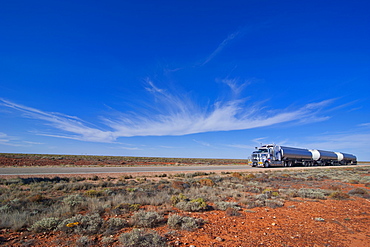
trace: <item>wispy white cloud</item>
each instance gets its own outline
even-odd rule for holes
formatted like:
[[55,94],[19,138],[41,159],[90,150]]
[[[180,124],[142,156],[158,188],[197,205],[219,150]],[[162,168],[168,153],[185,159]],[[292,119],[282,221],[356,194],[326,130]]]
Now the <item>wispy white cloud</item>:
[[7,134],[0,132],[0,143],[4,143],[9,142],[9,136]]
[[370,123],[361,123],[363,124],[359,124],[358,126],[365,127],[370,127]]
[[318,115],[318,109],[328,104],[332,101],[324,101],[314,104],[308,104],[300,108],[293,110],[287,110],[263,111],[262,108],[255,105],[250,106],[246,106],[244,100],[234,99],[223,102],[219,101],[208,107],[202,108],[186,98],[170,94],[164,90],[154,87],[150,90],[155,96],[158,104],[162,106],[165,111],[160,111],[155,115],[148,116],[124,115],[119,119],[112,120],[105,119],[106,124],[113,129],[116,136],[147,136],[182,135],[207,132],[251,129],[281,123],[293,121],[301,121],[309,118],[310,122],[319,121],[326,119]]
[[42,145],[46,143],[43,143],[30,141],[22,141],[27,144],[38,145]]
[[66,136],[55,134],[43,134],[45,135],[74,139],[89,141],[108,142],[113,142],[116,138],[112,132],[108,131],[103,131],[96,128],[88,127],[85,122],[77,117],[71,116],[66,115],[58,113],[45,112],[34,108],[18,104],[4,99],[0,99],[1,105],[10,108],[23,112],[25,117],[42,120],[47,124],[57,129],[62,130],[66,132],[74,134]]
[[210,143],[198,140],[194,139],[193,140],[193,141],[203,146],[210,147],[212,146]]
[[205,59],[201,65],[204,65],[208,63],[222,51],[229,43],[242,33],[242,31],[240,30],[235,31],[237,32],[232,33],[225,38],[211,54]]
[[22,140],[19,138],[12,136],[7,135],[6,133],[0,132],[0,145],[3,145],[17,147],[21,147],[33,145],[38,145],[43,144],[43,143],[28,141]]
[[[322,121],[327,118],[320,116],[321,109],[326,107],[331,103],[331,99],[315,103],[311,103],[295,109],[267,110],[257,104],[247,105],[245,101],[233,96],[231,100],[213,102],[215,103],[205,106],[198,105],[183,94],[176,95],[169,92],[156,86],[152,81],[148,79],[146,90],[154,97],[155,101],[152,105],[152,111],[147,110],[142,112],[128,113],[121,113],[119,117],[112,119],[105,117],[100,117],[106,126],[104,129],[100,129],[91,124],[84,121],[77,117],[56,113],[48,112],[15,103],[4,99],[0,99],[0,104],[5,107],[14,109],[23,113],[25,117],[42,120],[45,124],[53,127],[60,131],[55,133],[47,133],[41,132],[37,134],[48,136],[96,142],[116,142],[117,138],[121,137],[144,136],[164,136],[169,135],[178,136],[199,133],[219,131],[241,130],[250,129],[294,121],[298,122],[304,119],[310,119],[310,122],[317,121]],[[238,86],[236,81],[228,79],[225,84],[229,85],[230,90],[234,92],[234,96],[241,91],[244,85]]]
[[230,89],[233,97],[239,97],[239,96],[243,90],[244,90],[246,86],[250,84],[250,82],[248,81],[243,82],[245,83],[241,83],[240,84],[239,79],[235,78],[231,79],[230,78],[226,78],[226,79],[217,80],[220,81],[222,83],[226,84]]
[[253,143],[260,144],[263,142],[264,142],[265,139],[267,139],[267,137],[259,137],[261,138],[256,138],[252,140]]
[[121,149],[128,150],[142,150],[137,147],[120,147]]
[[227,144],[229,145],[225,145],[229,147],[242,149],[253,150],[255,146],[240,144]]
[[307,145],[311,148],[322,149],[326,150],[339,151],[343,150],[343,151],[347,150],[356,151],[362,153],[368,153],[368,147],[370,144],[370,133],[364,132],[360,133],[349,133],[329,134],[325,134],[318,136],[314,136],[310,138],[310,142]]

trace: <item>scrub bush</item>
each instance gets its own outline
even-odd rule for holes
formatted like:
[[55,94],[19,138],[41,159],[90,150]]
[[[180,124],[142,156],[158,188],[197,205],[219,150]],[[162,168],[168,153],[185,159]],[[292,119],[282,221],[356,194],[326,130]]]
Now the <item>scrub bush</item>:
[[216,209],[223,210],[221,211],[225,211],[229,208],[235,208],[233,209],[239,210],[240,208],[236,202],[226,202],[222,201],[220,202],[215,202]]
[[76,241],[76,246],[79,247],[84,247],[93,246],[93,242],[90,238],[86,236],[83,236],[79,238]]
[[155,231],[147,232],[140,229],[133,229],[131,232],[123,233],[119,236],[119,241],[126,247],[164,247],[167,245],[166,242],[166,238],[162,237],[156,232]]
[[227,208],[225,212],[226,215],[229,216],[240,216],[241,214],[238,209],[234,208]]
[[85,198],[78,194],[73,194],[68,196],[63,199],[63,203],[71,207],[72,208],[74,208],[80,206],[85,200]]
[[280,200],[268,199],[265,202],[265,206],[272,208],[275,208],[284,206],[284,202]]
[[204,200],[203,198],[198,198],[190,201],[181,201],[175,205],[177,208],[181,210],[193,212],[205,210],[209,207],[208,206]]
[[329,196],[330,198],[338,200],[341,200],[350,198],[351,197],[347,194],[343,192],[339,191],[336,191],[332,193]]
[[62,221],[59,225],[57,229],[68,233],[72,233],[73,232],[79,234],[95,234],[99,233],[101,229],[104,222],[102,218],[97,214],[89,215],[80,215],[80,214]]
[[171,214],[168,219],[167,224],[170,228],[177,229],[187,230],[190,231],[200,227],[203,222],[203,220],[202,219],[198,219],[191,217],[181,216],[177,214]]
[[50,217],[48,218],[44,218],[36,222],[31,226],[30,230],[36,232],[52,231],[53,230],[57,227],[60,221],[59,218],[54,217]]
[[105,224],[108,229],[111,230],[118,230],[125,227],[126,225],[127,227],[127,222],[124,220],[120,218],[110,218]]
[[348,194],[360,197],[366,198],[370,198],[370,194],[369,191],[363,188],[357,188],[350,190],[348,193]]
[[153,227],[157,225],[161,222],[163,221],[163,216],[159,215],[157,212],[151,211],[139,211],[135,213],[134,214],[131,219],[132,220],[132,224],[136,227]]

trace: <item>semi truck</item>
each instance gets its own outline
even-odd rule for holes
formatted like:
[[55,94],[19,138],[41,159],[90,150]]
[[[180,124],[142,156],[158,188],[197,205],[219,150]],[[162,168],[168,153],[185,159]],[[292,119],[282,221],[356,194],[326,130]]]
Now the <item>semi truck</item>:
[[291,147],[281,146],[274,144],[266,144],[256,148],[253,152],[249,160],[249,164],[253,167],[263,167],[267,168],[273,166],[283,166],[290,167],[296,165],[310,166],[341,165],[357,165],[357,160],[355,155],[340,152],[336,152],[313,149],[306,149]]

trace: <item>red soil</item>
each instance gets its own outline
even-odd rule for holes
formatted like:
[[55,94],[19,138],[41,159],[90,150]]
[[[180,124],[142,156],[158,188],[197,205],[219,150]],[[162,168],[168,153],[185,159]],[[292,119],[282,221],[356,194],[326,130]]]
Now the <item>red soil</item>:
[[[197,213],[180,212],[180,214],[197,218],[202,218],[205,222],[201,228],[194,231],[173,230],[164,225],[154,228],[158,232],[167,238],[171,246],[213,246],[217,247],[252,246],[344,246],[356,247],[370,246],[370,200],[354,196],[346,200],[314,200],[298,198],[286,200],[284,206],[274,209],[265,207],[248,209],[244,208],[240,211],[241,216],[227,216],[225,211],[215,210]],[[60,232],[43,233],[37,234],[28,231],[18,232],[3,228],[0,232],[0,243],[4,246],[68,246],[75,245],[75,240],[81,236],[69,236]],[[332,180],[314,181],[310,185],[316,188],[322,188],[326,189],[332,185]],[[349,187],[366,187],[362,184],[350,185],[342,183],[342,191],[348,191]],[[96,240],[94,246],[101,244],[102,235],[90,236]],[[132,230],[132,228],[124,228],[112,238],[117,239],[118,235]],[[29,165],[27,161],[20,159],[16,164]],[[0,162],[3,166],[5,161],[4,157],[0,157]],[[115,242],[110,246],[120,246],[120,242]],[[110,174],[99,174],[98,177],[106,177]],[[291,184],[292,187],[301,187],[297,184]],[[43,163],[38,160],[37,165]],[[173,207],[171,211],[177,211]],[[51,164],[49,159],[47,165]],[[283,186],[287,186],[286,181]]]
[[[164,226],[155,228],[161,235],[167,237],[171,246],[222,246],[324,246],[349,246],[353,247],[370,246],[370,212],[370,201],[362,198],[352,198],[348,200],[327,200],[309,201],[305,200],[287,201],[283,207],[274,209],[268,208],[257,208],[241,211],[241,216],[227,216],[224,211],[215,210],[201,213],[184,213],[188,216],[205,219],[205,223],[202,228],[193,231],[178,231],[174,234],[169,232],[174,230]],[[33,246],[70,246],[79,236],[67,236],[61,232],[36,234],[28,232],[19,232],[3,229],[0,234],[3,246],[27,246],[27,242]],[[132,229],[121,229],[119,234]],[[111,246],[119,246],[118,241]],[[100,235],[95,239],[102,239]],[[320,217],[324,221],[319,221]]]

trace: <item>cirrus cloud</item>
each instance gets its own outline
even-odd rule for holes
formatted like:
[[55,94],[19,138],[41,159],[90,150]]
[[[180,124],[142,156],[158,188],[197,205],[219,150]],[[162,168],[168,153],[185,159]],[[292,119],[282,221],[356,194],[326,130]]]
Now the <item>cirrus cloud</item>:
[[178,95],[172,94],[166,90],[158,87],[148,78],[146,90],[153,96],[154,101],[152,109],[145,109],[141,112],[129,113],[121,113],[113,119],[108,117],[100,116],[106,127],[98,128],[92,124],[84,121],[78,117],[65,115],[60,113],[47,112],[27,106],[21,105],[5,99],[0,99],[0,106],[10,108],[22,113],[23,117],[42,120],[45,125],[51,126],[59,131],[52,133],[37,133],[40,135],[62,138],[76,139],[76,140],[96,142],[116,142],[117,138],[123,137],[144,136],[178,136],[199,133],[221,131],[243,130],[256,128],[294,121],[301,124],[306,119],[310,122],[326,120],[328,117],[320,115],[321,111],[330,104],[333,100],[326,100],[319,102],[307,104],[295,109],[276,109],[267,111],[264,107],[257,104],[246,105],[246,100],[238,99],[237,94],[241,90],[228,80],[224,82],[233,92],[233,98],[225,101],[217,101],[210,105],[204,106],[197,105],[195,102],[185,97],[184,94]]

